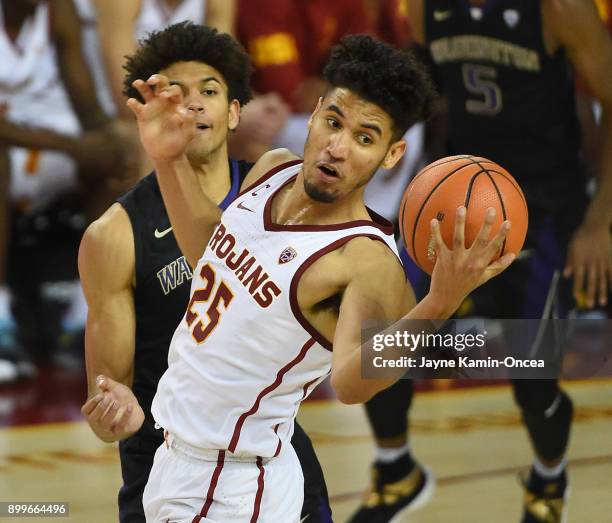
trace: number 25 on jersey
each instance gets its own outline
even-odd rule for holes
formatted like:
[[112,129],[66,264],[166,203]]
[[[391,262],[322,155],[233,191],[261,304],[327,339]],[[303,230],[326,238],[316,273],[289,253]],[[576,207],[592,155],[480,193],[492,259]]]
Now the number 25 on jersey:
[[[226,310],[234,296],[229,287],[222,280],[215,290],[216,275],[213,269],[209,264],[205,264],[200,271],[199,276],[204,281],[205,286],[194,291],[187,309],[186,316],[187,323],[192,329],[192,336],[198,344],[203,343],[213,331],[219,322],[221,314],[220,307]],[[207,320],[203,319],[194,309],[194,305],[198,303],[206,303],[210,301],[210,305],[206,311]]]

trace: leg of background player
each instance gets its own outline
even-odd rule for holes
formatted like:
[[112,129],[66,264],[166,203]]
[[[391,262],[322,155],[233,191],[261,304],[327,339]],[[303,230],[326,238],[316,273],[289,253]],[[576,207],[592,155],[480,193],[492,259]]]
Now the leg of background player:
[[332,523],[331,511],[326,484],[324,478],[321,466],[316,455],[310,439],[298,423],[295,422],[291,443],[296,453],[301,465],[304,478],[304,499],[301,517],[309,523]]
[[407,442],[408,427],[407,418],[413,394],[413,384],[411,380],[404,379],[399,381],[391,387],[377,394],[366,405],[366,411],[377,442],[375,462],[372,467],[372,482],[369,490],[365,493],[362,505],[352,517],[350,523],[388,523],[425,504],[433,492],[434,480],[430,472],[414,461]]
[[563,503],[567,485],[567,479],[565,471],[565,454],[569,440],[573,409],[571,399],[559,388],[556,380],[526,380],[512,380],[515,399],[522,412],[522,417],[528,431],[535,455],[532,467],[527,477],[523,481],[526,487],[525,502],[525,512],[521,523],[536,523],[544,521],[562,521]]

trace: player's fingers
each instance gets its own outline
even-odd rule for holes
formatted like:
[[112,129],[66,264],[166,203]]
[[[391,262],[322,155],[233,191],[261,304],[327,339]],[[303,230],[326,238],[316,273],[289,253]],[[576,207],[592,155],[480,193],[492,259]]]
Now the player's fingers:
[[466,209],[464,206],[459,206],[456,212],[454,234],[453,245],[455,249],[461,248],[465,248],[465,231]]
[[150,101],[154,98],[154,94],[152,89],[150,85],[149,85],[141,79],[137,79],[132,82],[132,86],[137,90],[142,97],[145,102],[146,103]]
[[103,417],[107,410],[111,405],[111,400],[108,395],[104,395],[104,398],[98,403],[89,416],[89,419],[94,422],[97,422]]
[[484,221],[474,242],[473,246],[483,248],[487,246],[489,242],[488,240],[490,235],[491,228],[496,215],[496,211],[493,207],[489,207],[486,212]]
[[585,273],[583,265],[573,266],[573,295],[579,306],[583,305],[584,299],[583,293],[583,289],[584,279]]
[[120,384],[107,376],[103,375],[98,375],[96,379],[96,383],[100,390],[107,392],[111,392]]
[[594,307],[595,301],[595,295],[597,287],[598,271],[597,267],[592,264],[587,267],[587,277],[586,294],[587,306],[590,308]]
[[599,284],[599,305],[603,307],[607,305],[608,285],[608,274],[606,266],[602,263],[599,268],[599,276],[598,280]]
[[169,87],[163,92],[168,93],[168,98],[172,103],[181,104],[183,103],[183,97],[181,89],[178,85],[173,85]]
[[149,77],[146,83],[153,88],[154,92],[158,94],[162,91],[166,90],[169,86],[169,82],[168,78],[164,75],[158,74],[154,74]]
[[126,103],[126,106],[134,113],[136,117],[140,116],[144,107],[144,105],[134,98],[129,98]]
[[506,220],[502,224],[499,230],[495,236],[488,244],[485,251],[485,254],[488,258],[490,260],[494,257],[500,252],[504,242],[511,227],[511,222]]
[[120,409],[120,404],[118,401],[111,398],[109,406],[102,416],[100,417],[99,422],[110,422],[112,423]]
[[496,276],[508,268],[511,263],[516,259],[516,255],[513,253],[508,253],[489,264],[485,271],[483,283]]
[[89,416],[94,409],[103,398],[103,394],[96,394],[88,400],[85,403],[81,408],[82,415]]
[[126,406],[122,406],[120,410],[116,414],[111,426],[111,430],[115,433],[119,432],[125,429],[129,423],[132,410],[131,407],[131,403]]
[[440,225],[438,220],[434,218],[430,221],[431,235],[433,247],[436,253],[446,250],[446,246],[442,238],[440,230]]

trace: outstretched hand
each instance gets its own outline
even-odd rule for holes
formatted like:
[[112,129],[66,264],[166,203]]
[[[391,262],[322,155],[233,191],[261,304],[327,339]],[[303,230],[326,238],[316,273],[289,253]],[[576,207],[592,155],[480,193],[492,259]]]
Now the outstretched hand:
[[475,240],[468,249],[465,245],[465,227],[466,211],[465,207],[458,207],[456,214],[455,225],[452,250],[447,246],[442,238],[438,220],[433,219],[431,223],[432,242],[436,257],[429,293],[442,303],[459,306],[465,297],[475,289],[506,269],[516,257],[513,253],[506,254],[499,258],[494,260],[500,251],[510,227],[510,221],[504,222],[495,236],[490,241],[489,238],[496,213],[494,208],[489,208],[482,226]]
[[81,411],[95,434],[106,443],[120,440],[130,436],[139,430],[143,423],[145,417],[144,412],[130,388],[105,376],[98,376],[96,381],[99,391],[96,395],[91,398],[82,406]]
[[173,160],[183,155],[196,132],[196,123],[193,113],[184,107],[182,93],[177,85],[170,86],[167,77],[159,74],[154,74],[146,82],[142,80],[135,80],[132,85],[140,94],[145,103],[132,98],[128,99],[127,105],[136,116],[141,141],[148,155],[155,161]]

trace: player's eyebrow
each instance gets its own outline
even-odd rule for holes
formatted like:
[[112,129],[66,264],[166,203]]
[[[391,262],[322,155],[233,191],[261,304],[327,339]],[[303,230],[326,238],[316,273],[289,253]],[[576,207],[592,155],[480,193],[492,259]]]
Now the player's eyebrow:
[[[204,78],[199,82],[203,84],[213,81],[217,83],[221,86],[222,86],[222,84],[220,80],[213,76],[209,76]],[[183,89],[185,88],[185,84],[177,80],[169,80],[169,85],[177,85]]]
[[220,80],[213,76],[208,76],[210,77],[206,77],[201,80],[201,83],[207,83],[211,81],[217,82],[220,85],[222,85]]
[[[378,125],[371,123],[360,123],[361,127],[372,130],[376,133],[382,138],[382,131]],[[338,106],[334,104],[330,104],[327,108],[327,110],[337,113],[340,116],[344,118],[344,114]]]

